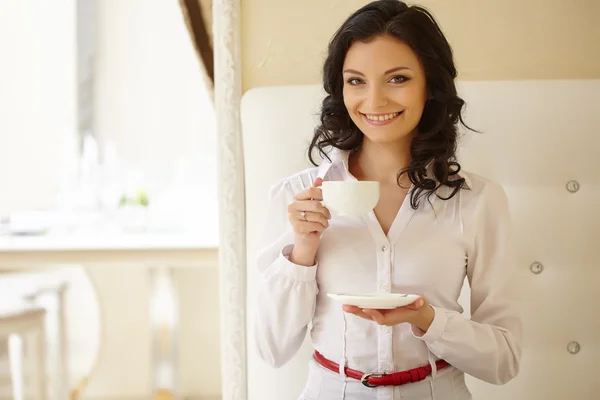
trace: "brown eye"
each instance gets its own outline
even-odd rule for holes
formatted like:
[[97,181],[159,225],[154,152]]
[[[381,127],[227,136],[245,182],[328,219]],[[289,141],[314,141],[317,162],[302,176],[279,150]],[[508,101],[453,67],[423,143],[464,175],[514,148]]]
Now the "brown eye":
[[410,79],[405,76],[399,75],[400,76],[396,76],[392,77],[390,81],[393,83],[403,83],[409,80]]
[[351,78],[347,80],[347,83],[353,86],[359,85],[360,84],[364,82],[361,79],[357,78]]

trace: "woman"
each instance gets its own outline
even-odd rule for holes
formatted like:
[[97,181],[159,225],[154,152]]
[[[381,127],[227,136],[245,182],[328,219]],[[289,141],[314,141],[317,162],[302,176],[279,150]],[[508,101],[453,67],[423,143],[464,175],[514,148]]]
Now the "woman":
[[[301,399],[461,399],[471,399],[464,378],[465,373],[494,384],[505,384],[518,374],[521,351],[521,325],[511,287],[515,265],[511,256],[508,200],[501,186],[483,177],[462,171],[455,157],[458,127],[464,102],[457,95],[455,85],[456,71],[450,46],[432,16],[425,9],[395,0],[379,0],[368,4],[350,16],[332,38],[324,68],[324,87],[327,95],[323,102],[320,124],[309,148],[314,167],[283,180],[272,188],[264,242],[257,261],[261,273],[255,328],[256,343],[260,357],[277,368],[290,360],[301,346],[309,325],[315,352]],[[322,180],[363,180],[380,182],[381,197],[374,211],[361,218],[334,216],[319,202],[322,198],[320,187]],[[336,303],[326,293],[415,293],[421,296],[414,304],[392,310],[361,309]],[[466,276],[471,288],[471,319],[465,317],[457,300]],[[316,151],[325,157],[318,167],[312,157]]]

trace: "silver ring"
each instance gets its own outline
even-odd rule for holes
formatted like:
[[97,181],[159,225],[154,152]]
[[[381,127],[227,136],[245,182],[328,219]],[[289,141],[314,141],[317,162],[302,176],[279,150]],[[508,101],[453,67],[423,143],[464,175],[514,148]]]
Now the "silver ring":
[[305,220],[303,221],[307,221],[306,214],[306,212],[305,211],[301,211],[300,214],[300,216]]

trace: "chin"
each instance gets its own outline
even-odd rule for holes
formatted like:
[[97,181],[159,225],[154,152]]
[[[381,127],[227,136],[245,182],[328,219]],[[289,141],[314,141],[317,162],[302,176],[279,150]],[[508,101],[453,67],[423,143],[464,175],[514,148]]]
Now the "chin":
[[373,127],[368,126],[366,127],[359,127],[362,132],[365,136],[365,138],[374,143],[381,144],[391,144],[405,141],[412,138],[412,134],[402,131],[406,131],[404,129],[391,126],[384,129],[379,128],[373,129]]

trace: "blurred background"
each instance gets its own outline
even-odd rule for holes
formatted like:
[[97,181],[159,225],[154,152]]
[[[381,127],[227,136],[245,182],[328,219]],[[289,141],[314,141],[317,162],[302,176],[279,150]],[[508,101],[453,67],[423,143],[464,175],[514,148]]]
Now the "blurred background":
[[218,398],[220,391],[217,246],[216,139],[212,87],[195,41],[193,20],[211,16],[204,3],[163,0],[0,0],[0,232],[0,399],[70,399]]
[[[213,96],[212,0],[0,0],[0,301],[0,399],[56,399],[125,400],[163,398],[218,399],[221,392],[219,340],[217,150]],[[453,46],[461,80],[566,79],[599,78],[600,2],[596,0],[559,1],[549,0],[470,1],[426,0],[419,3],[431,9]],[[318,83],[327,43],[334,31],[348,15],[368,1],[356,0],[305,0],[301,3],[283,0],[244,0],[241,5],[243,91],[262,86]]]

